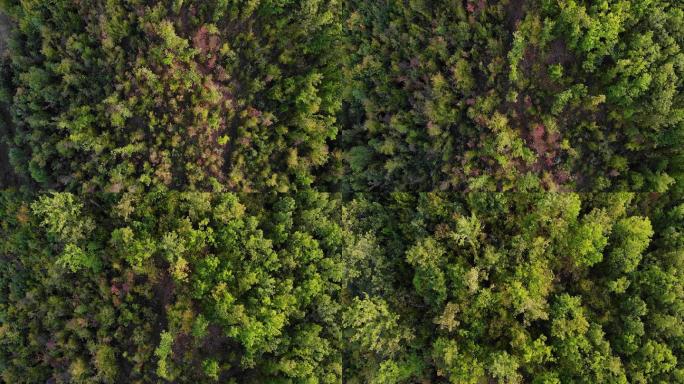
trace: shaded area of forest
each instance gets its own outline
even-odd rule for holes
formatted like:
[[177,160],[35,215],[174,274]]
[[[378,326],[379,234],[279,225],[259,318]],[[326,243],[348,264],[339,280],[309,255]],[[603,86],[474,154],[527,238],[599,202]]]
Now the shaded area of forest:
[[[7,188],[18,184],[18,180],[10,163],[9,158],[9,149],[5,141],[9,134],[9,124],[12,122],[6,107],[7,103],[7,95],[3,93],[0,97],[4,99],[0,108],[0,189]],[[8,72],[8,58],[9,54],[7,51],[11,28],[11,20],[4,13],[0,12],[0,68],[3,70],[1,76],[7,76]],[[8,79],[3,79],[4,84]]]

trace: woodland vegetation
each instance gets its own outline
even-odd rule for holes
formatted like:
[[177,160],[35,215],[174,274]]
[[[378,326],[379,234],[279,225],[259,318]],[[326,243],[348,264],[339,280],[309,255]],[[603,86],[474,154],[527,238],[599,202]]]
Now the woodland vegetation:
[[283,384],[684,383],[684,50],[684,4],[663,0],[0,0],[0,271],[0,381],[7,383],[266,383]]
[[381,203],[363,195],[343,207],[343,220],[348,240],[342,254],[348,280],[343,295],[350,308],[341,315],[345,338],[345,383],[485,383],[676,383],[684,381],[682,358],[683,282],[682,229],[684,225],[684,207],[681,200],[658,194],[611,193],[586,194],[566,193],[471,193],[465,194],[393,193]]
[[666,191],[681,177],[684,170],[682,88],[684,77],[684,13],[679,2],[648,0],[443,1],[348,1],[347,12],[347,84],[348,104],[344,130],[340,136],[346,151],[350,172],[345,181],[354,191],[539,191]]

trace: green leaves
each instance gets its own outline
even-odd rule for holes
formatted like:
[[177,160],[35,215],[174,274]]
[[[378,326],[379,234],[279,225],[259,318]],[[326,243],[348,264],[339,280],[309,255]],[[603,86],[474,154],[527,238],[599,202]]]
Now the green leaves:
[[[348,291],[353,295],[344,316],[347,336],[354,337],[349,344],[352,382],[371,382],[375,379],[401,377],[401,362],[415,353],[429,362],[422,371],[399,381],[426,379],[476,383],[488,378],[509,382],[629,382],[643,378],[637,351],[651,340],[658,341],[660,332],[670,333],[677,315],[651,300],[674,300],[673,281],[661,270],[645,264],[658,232],[653,227],[654,214],[648,194],[513,193],[425,194],[396,193],[392,198],[369,202],[367,194],[350,204],[349,226],[362,244],[356,251],[364,249],[373,260],[370,274],[358,274]],[[395,349],[376,347],[375,356],[363,355],[381,336],[368,339],[362,337],[386,333],[385,340],[393,340],[393,334],[378,325],[370,329],[371,318],[386,318],[395,330],[406,326],[414,338],[395,356],[377,357],[381,352]],[[383,287],[371,296],[366,296],[368,287]],[[379,273],[386,284],[375,283]],[[397,261],[396,254],[405,255],[405,259]],[[667,352],[663,352],[663,361],[668,362]],[[656,289],[654,280],[664,284]]]
[[56,261],[56,264],[63,268],[68,269],[72,272],[77,272],[84,268],[99,271],[101,264],[99,259],[95,256],[86,252],[72,243],[68,243]]
[[435,240],[430,237],[418,243],[413,247],[408,250],[406,257],[407,261],[416,268],[416,273],[413,280],[414,285],[418,293],[424,296],[429,303],[439,305],[446,299],[447,295],[446,277],[442,269],[445,263],[445,252]]
[[156,372],[159,377],[171,381],[177,376],[169,370],[167,358],[172,354],[171,348],[173,343],[173,336],[169,332],[165,331],[160,334],[160,341],[154,353],[157,358],[157,368]]
[[399,324],[399,316],[389,310],[386,302],[380,298],[365,298],[361,299],[357,297],[354,300],[350,309],[344,313],[342,322],[344,326],[354,330],[349,339],[353,343],[358,343],[361,350],[387,357],[392,357],[402,350],[414,337],[409,329]]
[[101,261],[97,254],[97,246],[92,246],[84,241],[92,236],[94,228],[94,223],[92,219],[82,214],[83,204],[77,200],[73,194],[67,193],[53,193],[49,196],[43,195],[31,205],[32,212],[42,218],[41,225],[46,229],[49,236],[62,247],[61,253],[56,260],[57,265],[73,272],[77,272],[84,268],[97,272],[101,266]]
[[569,249],[573,251],[573,257],[575,265],[579,267],[586,267],[591,266],[603,260],[603,250],[608,243],[608,239],[607,235],[609,231],[608,218],[603,211],[595,210],[585,217],[576,225],[573,235],[569,240]]
[[676,2],[661,0],[424,1],[296,0],[54,1],[0,1],[13,20],[8,52],[0,52],[0,144],[18,177],[0,165],[0,182],[14,182],[20,191],[0,195],[0,381],[16,383],[172,382],[281,383],[659,383],[684,381],[684,350],[683,155],[684,8]]
[[94,228],[94,224],[92,219],[82,216],[83,203],[77,200],[76,196],[70,193],[53,193],[50,195],[43,195],[31,205],[32,211],[42,219],[41,225],[45,228],[51,237],[60,242],[77,242],[87,237]]
[[650,240],[654,233],[650,221],[646,218],[633,216],[628,218],[621,220],[615,225],[612,237],[615,244],[610,254],[610,260],[611,270],[615,272],[629,273],[635,270],[641,260],[641,254],[645,251],[649,244]]
[[[271,4],[256,2],[246,5],[177,1],[167,7],[160,3],[127,5],[113,0],[98,8],[85,3],[44,6],[29,3],[15,6],[18,25],[12,70],[6,77],[19,91],[5,106],[17,119],[8,133],[18,171],[27,174],[44,187],[56,187],[70,191],[103,191],[116,184],[116,190],[139,189],[149,185],[223,191],[265,190],[277,185],[280,192],[310,185],[318,169],[329,161],[329,146],[339,131],[335,115],[341,106],[338,56],[333,48],[339,44],[339,10],[336,2],[317,2],[304,6],[290,2],[278,5],[275,18]],[[295,150],[300,158],[294,167],[282,160]]]

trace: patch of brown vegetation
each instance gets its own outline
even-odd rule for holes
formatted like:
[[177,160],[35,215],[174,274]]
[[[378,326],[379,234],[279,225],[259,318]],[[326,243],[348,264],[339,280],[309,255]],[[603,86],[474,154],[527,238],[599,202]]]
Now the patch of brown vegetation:
[[532,141],[531,146],[535,151],[540,159],[539,161],[544,167],[553,167],[554,159],[557,155],[558,149],[558,141],[560,137],[559,133],[556,132],[552,133],[546,132],[545,126],[542,124],[535,124],[534,128],[531,131],[531,137]]
[[204,25],[199,28],[192,39],[194,47],[198,49],[201,54],[205,56],[204,65],[204,69],[207,73],[215,68],[220,41],[218,35],[209,33],[208,26]]
[[470,14],[474,14],[478,13],[482,11],[486,8],[487,2],[486,4],[486,0],[467,0],[466,5],[466,9]]
[[524,137],[529,146],[534,150],[537,155],[538,160],[529,168],[536,173],[548,173],[551,177],[554,184],[562,190],[562,186],[571,179],[571,175],[565,170],[559,167],[562,151],[560,147],[561,135],[557,132],[549,132],[544,125],[540,123],[533,124],[531,130],[525,132]]

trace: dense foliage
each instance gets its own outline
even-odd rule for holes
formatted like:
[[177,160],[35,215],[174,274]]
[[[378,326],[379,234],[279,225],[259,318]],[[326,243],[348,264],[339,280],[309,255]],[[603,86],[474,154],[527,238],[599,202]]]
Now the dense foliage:
[[350,101],[343,139],[350,176],[348,182],[356,191],[468,191],[545,190],[602,191],[666,191],[683,172],[684,111],[681,90],[684,79],[684,10],[679,2],[651,0],[579,1],[574,0],[362,1],[351,0],[347,4],[348,90]]
[[348,243],[343,252],[348,278],[342,322],[345,329],[345,383],[443,382],[458,383],[671,383],[684,381],[684,274],[684,203],[661,195],[620,193],[589,195],[542,193],[396,194],[382,202],[361,196],[345,206],[343,219]]
[[324,255],[339,253],[341,231],[334,214],[340,210],[326,195],[311,192],[276,197],[263,202],[252,195],[241,199],[233,194],[157,192],[144,195],[92,196],[82,203],[69,193],[45,194],[29,205],[15,193],[1,195],[0,215],[2,254],[0,309],[0,372],[7,383],[68,382],[155,382],[161,379],[181,382],[218,380],[230,383],[297,382],[335,383],[340,381],[341,368],[337,297],[343,272],[340,262]]
[[10,86],[15,89],[10,108],[13,123],[11,160],[17,169],[30,175],[40,186],[91,192],[107,191],[115,192],[152,184],[220,191],[225,189],[242,191],[270,189],[285,191],[295,185],[311,185],[312,171],[326,163],[328,152],[327,142],[336,136],[335,112],[340,108],[336,53],[328,49],[338,41],[340,30],[335,1],[159,1],[10,1],[7,10],[18,20],[12,53]]
[[7,383],[272,383],[276,384],[523,383],[684,383],[684,51],[684,4],[661,0],[0,0],[0,381]]

